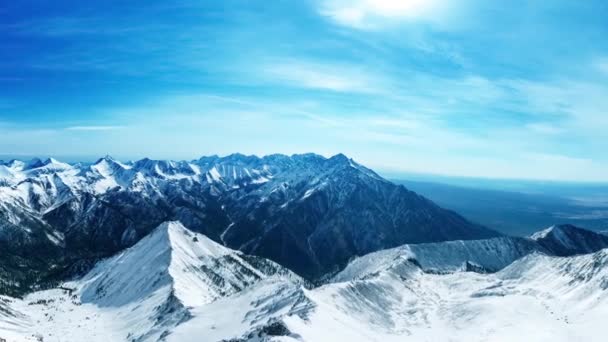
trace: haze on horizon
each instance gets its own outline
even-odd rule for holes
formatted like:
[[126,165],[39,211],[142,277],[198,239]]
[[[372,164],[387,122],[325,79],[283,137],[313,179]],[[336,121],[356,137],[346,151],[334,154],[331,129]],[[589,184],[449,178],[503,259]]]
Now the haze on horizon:
[[0,4],[0,42],[0,156],[47,156],[92,159],[108,154],[120,159],[193,159],[204,155],[294,153],[314,152],[327,156],[342,152],[368,167],[393,173],[408,172],[478,177],[587,181],[608,181],[608,41],[608,3],[600,0],[581,2],[516,0],[508,3],[476,0],[320,0],[270,2],[232,1],[180,1],[173,4],[152,4],[142,1],[69,2],[63,0],[46,3],[31,1]]

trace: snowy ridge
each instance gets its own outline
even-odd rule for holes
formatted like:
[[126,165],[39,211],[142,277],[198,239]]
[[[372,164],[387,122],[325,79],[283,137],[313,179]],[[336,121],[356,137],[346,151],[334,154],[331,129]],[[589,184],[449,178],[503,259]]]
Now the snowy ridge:
[[608,249],[593,254],[573,257],[553,257],[534,252],[521,258],[497,273],[485,274],[462,272],[439,274],[423,272],[407,252],[394,259],[396,253],[385,258],[373,257],[379,262],[368,264],[373,268],[361,267],[362,260],[352,264],[360,274],[363,269],[365,276],[346,281],[344,276],[336,283],[331,283],[306,293],[316,309],[304,319],[292,316],[283,319],[288,329],[302,337],[303,341],[332,340],[369,341],[422,341],[439,340],[462,341],[514,341],[524,336],[529,341],[603,341],[604,318],[608,311]]
[[500,237],[486,240],[448,241],[439,243],[417,244],[406,245],[392,249],[372,253],[355,259],[342,271],[333,278],[336,282],[367,278],[371,274],[375,274],[380,270],[389,268],[404,261],[416,264],[421,269],[426,272],[436,272],[440,273],[455,272],[463,270],[463,266],[469,263],[478,266],[487,272],[496,272],[522,257],[535,252],[544,252],[544,249],[532,241],[527,239],[511,237]]
[[[197,308],[204,307],[220,299],[265,289],[283,289],[291,294],[298,293],[305,282],[289,271],[272,262],[260,258],[247,256],[219,245],[202,235],[191,232],[178,222],[166,222],[134,246],[115,256],[99,263],[83,278],[63,285],[57,289],[32,293],[23,300],[14,299],[6,305],[7,318],[0,318],[0,336],[19,336],[16,341],[29,341],[41,336],[46,341],[80,341],[84,339],[95,341],[125,341],[129,340],[156,341],[169,335],[173,328],[195,317]],[[261,314],[257,318],[242,326],[243,333],[265,323],[269,318]]]

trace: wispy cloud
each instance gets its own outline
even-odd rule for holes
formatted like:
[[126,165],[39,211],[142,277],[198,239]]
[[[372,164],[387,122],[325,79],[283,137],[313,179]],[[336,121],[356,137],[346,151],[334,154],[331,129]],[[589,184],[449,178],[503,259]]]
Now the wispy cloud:
[[376,29],[391,25],[402,21],[416,22],[420,21],[437,23],[445,19],[446,15],[452,11],[454,6],[457,1],[453,0],[352,0],[348,1],[344,0],[323,0],[319,8],[321,14],[333,20],[338,24],[351,27],[358,29]]
[[352,92],[371,93],[378,92],[378,88],[381,87],[382,80],[378,76],[368,72],[362,66],[354,66],[347,63],[320,63],[304,61],[291,60],[293,61],[281,62],[265,67],[262,71],[268,81],[272,83],[284,84],[289,86],[333,91],[338,92]]
[[74,126],[66,127],[65,130],[72,131],[109,131],[118,130],[126,128],[125,126],[115,126],[93,125],[87,125],[85,126]]

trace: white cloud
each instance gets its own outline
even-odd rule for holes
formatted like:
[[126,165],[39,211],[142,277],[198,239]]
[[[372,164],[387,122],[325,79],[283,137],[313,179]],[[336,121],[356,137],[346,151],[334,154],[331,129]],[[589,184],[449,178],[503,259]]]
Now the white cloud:
[[378,77],[367,72],[362,68],[352,66],[345,64],[317,63],[302,61],[290,61],[276,64],[264,68],[263,73],[267,79],[271,82],[286,84],[291,86],[340,92],[349,92],[372,93],[377,92],[382,82]]
[[339,24],[360,29],[374,29],[382,27],[393,22],[408,21],[422,21],[438,23],[444,20],[446,16],[453,11],[453,6],[456,0],[346,0],[326,0],[321,3],[319,10],[321,14],[330,18]]
[[73,126],[67,127],[64,129],[71,131],[106,131],[117,130],[125,128],[124,126],[107,126],[93,125],[89,125],[87,126]]

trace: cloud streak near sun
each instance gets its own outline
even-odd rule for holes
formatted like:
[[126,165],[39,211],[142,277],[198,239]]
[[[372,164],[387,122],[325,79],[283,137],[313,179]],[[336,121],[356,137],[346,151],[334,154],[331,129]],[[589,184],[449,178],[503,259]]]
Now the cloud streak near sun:
[[351,1],[335,0],[324,0],[320,6],[320,12],[340,24],[360,29],[378,29],[399,21],[418,22],[426,22],[437,23],[445,19],[456,1],[451,0],[355,0]]

